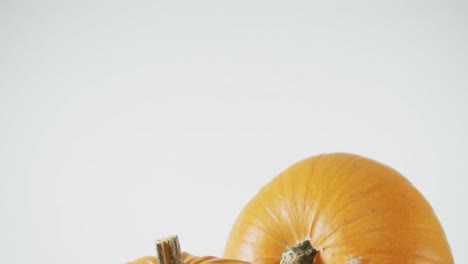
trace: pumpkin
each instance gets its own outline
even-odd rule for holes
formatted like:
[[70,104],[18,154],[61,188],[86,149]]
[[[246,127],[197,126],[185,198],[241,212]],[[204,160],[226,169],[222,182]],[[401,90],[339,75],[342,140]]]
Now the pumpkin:
[[[208,256],[198,257],[186,252],[182,252],[181,254],[182,258],[184,264],[250,264],[245,262],[237,260],[219,258],[212,256]],[[156,257],[150,256],[145,256],[127,264],[158,264],[158,261]]]
[[128,264],[157,264],[158,262],[156,257],[150,256],[145,256],[147,257],[142,257],[138,259],[131,262],[126,263]]
[[393,169],[376,161],[360,156],[344,153],[332,153],[315,156],[299,162],[285,170],[259,191],[250,201],[240,214],[231,230],[224,252],[224,257],[238,259],[256,264],[328,264],[337,263],[358,264],[375,263],[380,264],[395,263],[454,263],[450,248],[442,227],[431,206],[419,191],[403,176]]
[[186,252],[181,252],[178,236],[176,235],[172,235],[156,240],[156,249],[157,257],[149,256],[143,257],[127,264],[251,264],[242,261],[230,259],[226,259],[210,256],[198,257]]

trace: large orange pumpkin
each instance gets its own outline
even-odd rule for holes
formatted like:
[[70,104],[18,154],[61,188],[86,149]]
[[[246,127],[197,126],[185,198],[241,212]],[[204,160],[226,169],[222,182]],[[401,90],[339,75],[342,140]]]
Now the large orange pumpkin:
[[261,189],[243,210],[232,228],[225,250],[225,257],[238,259],[257,264],[330,264],[334,263],[353,264],[363,264],[367,263],[382,264],[425,263],[454,263],[450,248],[440,223],[430,205],[416,188],[405,178],[395,170],[378,162],[356,155],[341,153],[333,153],[316,156],[302,161],[290,167]]

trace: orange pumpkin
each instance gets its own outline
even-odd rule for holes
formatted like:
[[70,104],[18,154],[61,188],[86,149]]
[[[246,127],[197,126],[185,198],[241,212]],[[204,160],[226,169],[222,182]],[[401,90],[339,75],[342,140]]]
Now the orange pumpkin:
[[[245,262],[237,260],[219,258],[211,256],[198,257],[185,252],[184,252],[182,253],[181,253],[183,261],[184,264],[250,264]],[[147,257],[143,257],[127,264],[158,264],[158,261],[156,257],[148,256]]]
[[430,205],[416,188],[405,178],[395,170],[378,162],[354,154],[334,153],[316,156],[302,161],[290,167],[261,189],[243,210],[232,228],[225,250],[224,257],[238,259],[257,264],[330,264],[335,263],[358,264],[374,263],[378,264],[415,263],[454,263],[450,248],[440,223]]
[[150,256],[145,256],[147,257],[142,257],[138,259],[131,262],[126,263],[128,264],[157,264],[158,262],[156,257]]

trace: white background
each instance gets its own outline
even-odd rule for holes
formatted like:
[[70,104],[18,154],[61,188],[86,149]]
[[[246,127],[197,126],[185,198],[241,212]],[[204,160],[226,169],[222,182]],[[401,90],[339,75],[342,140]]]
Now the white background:
[[144,255],[155,254],[153,240],[169,234],[179,234],[183,250],[200,255],[221,255],[230,227],[241,209],[260,187],[288,166],[306,157],[325,152],[346,151],[368,156],[394,167],[408,177],[432,204],[445,229],[457,263],[468,263],[467,196],[468,102],[468,6],[466,1],[319,1],[3,1],[0,6],[0,263],[122,263]]

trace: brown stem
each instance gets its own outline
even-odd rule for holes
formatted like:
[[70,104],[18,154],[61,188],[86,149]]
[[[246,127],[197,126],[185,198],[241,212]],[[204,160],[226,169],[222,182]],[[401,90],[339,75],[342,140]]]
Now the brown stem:
[[314,263],[314,259],[317,252],[312,246],[309,240],[305,240],[292,247],[288,247],[288,250],[282,254],[282,259],[280,263],[281,264],[312,264]]
[[157,254],[158,264],[183,264],[178,237],[174,235],[175,236],[170,236],[160,239],[156,241],[156,248]]

